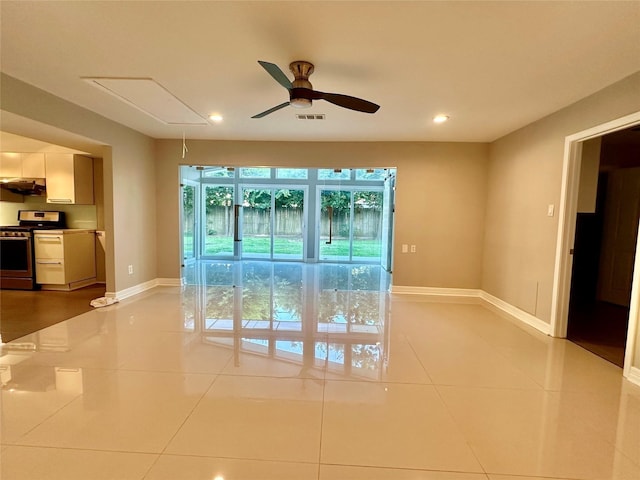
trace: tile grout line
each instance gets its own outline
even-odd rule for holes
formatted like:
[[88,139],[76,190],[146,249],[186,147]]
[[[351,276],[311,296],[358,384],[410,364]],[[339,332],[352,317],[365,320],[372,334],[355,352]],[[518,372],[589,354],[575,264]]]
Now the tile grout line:
[[[19,441],[23,439],[36,429],[52,418],[64,409],[75,403],[82,397],[83,397],[84,393],[79,393],[65,404],[61,406],[50,414],[37,424],[22,434],[16,441]],[[93,370],[100,370],[105,371],[109,374],[116,374],[118,369],[104,368],[97,368]],[[42,367],[39,364],[38,367]],[[58,448],[56,447],[50,447],[53,448]]]
[[453,414],[442,396],[439,388],[435,385],[432,385],[441,403],[445,409],[456,428],[463,438],[465,443],[476,460],[486,478],[489,479],[489,475],[485,467],[480,460],[477,455],[474,449],[466,435],[465,435],[463,430]]
[[327,357],[324,362],[323,375],[324,375],[323,382],[322,401],[321,406],[320,427],[319,450],[318,454],[317,471],[317,480],[320,480],[321,470],[322,443],[323,435],[324,416],[327,380],[327,375],[328,363],[329,359],[328,352],[329,339],[327,335],[326,339],[327,351]]
[[434,383],[433,379],[429,373],[428,369],[425,366],[420,358],[411,341],[404,333],[402,333],[408,345],[418,362],[420,364],[432,385],[434,385]]
[[[192,415],[195,410],[199,406],[206,396],[211,390],[215,384],[219,377],[219,375],[215,375],[211,383],[206,390],[192,408],[178,427],[159,454],[158,459],[167,452],[166,450],[175,437]],[[154,462],[154,466],[157,461]]]

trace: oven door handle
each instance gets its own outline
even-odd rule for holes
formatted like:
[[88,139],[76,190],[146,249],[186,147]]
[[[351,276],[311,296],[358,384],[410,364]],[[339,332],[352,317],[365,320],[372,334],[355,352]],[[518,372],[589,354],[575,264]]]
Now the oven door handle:
[[60,261],[48,261],[36,260],[37,265],[38,264],[45,265],[62,265],[62,262]]
[[12,237],[8,236],[6,237],[2,236],[4,237],[0,237],[0,240],[3,241],[7,240],[16,241],[26,241],[30,240],[30,237]]

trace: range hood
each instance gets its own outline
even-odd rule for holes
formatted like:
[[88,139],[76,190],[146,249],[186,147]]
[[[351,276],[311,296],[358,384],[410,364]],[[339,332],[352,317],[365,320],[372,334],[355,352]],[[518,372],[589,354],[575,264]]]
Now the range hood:
[[11,191],[11,192],[22,195],[37,196],[43,196],[46,192],[46,183],[44,178],[4,178],[0,180],[0,188]]

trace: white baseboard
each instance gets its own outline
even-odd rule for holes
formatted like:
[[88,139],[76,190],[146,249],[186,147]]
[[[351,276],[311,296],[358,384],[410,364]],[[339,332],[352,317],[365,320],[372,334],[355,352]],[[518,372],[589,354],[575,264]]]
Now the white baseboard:
[[635,384],[639,386],[640,386],[640,368],[632,366],[629,369],[628,376],[626,376],[626,379]]
[[113,296],[119,300],[123,300],[130,297],[143,292],[157,286],[157,280],[155,279],[136,285],[135,285],[126,289],[115,292]]
[[481,294],[481,290],[473,289],[449,288],[427,287],[397,286],[393,285],[391,287],[391,293],[396,294],[408,294],[425,295],[436,296],[459,297],[473,297],[480,298]]
[[444,297],[477,298],[497,308],[515,319],[520,321],[530,326],[547,335],[551,335],[551,325],[528,313],[482,290],[478,289],[443,288],[427,287],[394,286],[392,284],[391,293],[396,294],[409,294]]
[[551,336],[551,325],[539,319],[533,315],[518,308],[484,291],[481,291],[481,299],[494,306],[518,320],[530,326],[547,335]]
[[106,292],[104,297],[115,298],[119,300],[123,300],[151,289],[157,286],[182,286],[182,282],[180,278],[158,278],[115,292]]

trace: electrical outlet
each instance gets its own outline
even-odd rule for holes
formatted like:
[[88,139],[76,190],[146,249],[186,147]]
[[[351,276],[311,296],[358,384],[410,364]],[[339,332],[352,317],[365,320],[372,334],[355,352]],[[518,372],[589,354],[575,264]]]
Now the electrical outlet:
[[132,275],[134,271],[133,269],[133,265],[128,265],[128,274],[131,275]]
[[416,253],[416,245],[411,245],[410,249],[411,253]]

